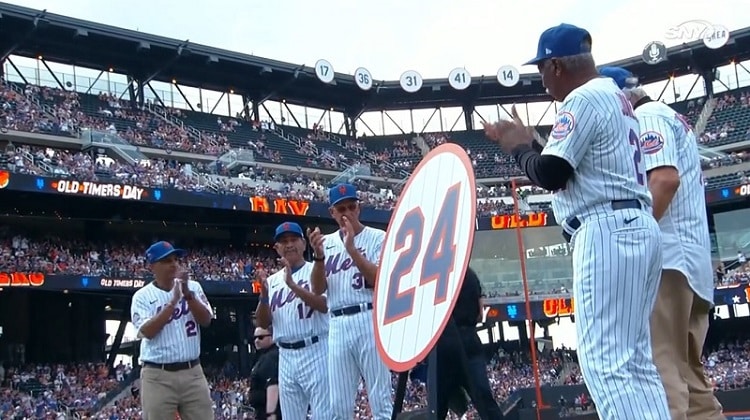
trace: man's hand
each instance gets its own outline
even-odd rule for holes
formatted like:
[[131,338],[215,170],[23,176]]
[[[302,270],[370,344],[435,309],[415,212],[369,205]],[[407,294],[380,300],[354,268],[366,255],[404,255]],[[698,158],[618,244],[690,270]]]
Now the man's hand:
[[307,227],[307,235],[316,257],[320,258],[324,257],[324,239],[323,235],[318,227],[313,230]]
[[346,216],[343,216],[342,219],[344,225],[341,229],[346,250],[351,254],[355,248],[354,243],[354,238],[356,234],[354,231],[354,228],[352,224]]
[[182,292],[182,282],[179,278],[174,280],[174,284],[172,290],[172,297],[170,303],[170,304],[174,306],[175,305],[179,302],[183,295]]
[[181,293],[182,297],[185,297],[186,299],[190,299],[192,293],[188,286],[189,276],[187,270],[183,268],[178,269],[177,278],[180,285]]
[[260,282],[261,287],[260,294],[261,297],[268,297],[268,286],[267,282],[268,274],[265,268],[257,268],[255,275],[256,279]]
[[279,260],[279,261],[283,267],[282,270],[284,270],[284,278],[287,285],[291,288],[294,283],[292,276],[292,268],[290,264],[286,258],[282,257]]
[[511,110],[512,120],[508,121],[502,120],[495,123],[483,123],[485,134],[488,138],[500,146],[504,153],[510,154],[517,146],[524,144],[531,145],[534,138],[530,131],[523,123],[517,112],[515,105],[513,105]]

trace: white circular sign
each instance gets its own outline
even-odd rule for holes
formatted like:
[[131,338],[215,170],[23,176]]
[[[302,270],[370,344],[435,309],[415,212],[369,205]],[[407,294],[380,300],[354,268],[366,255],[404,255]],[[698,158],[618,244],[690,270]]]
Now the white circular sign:
[[449,73],[448,79],[450,86],[457,90],[463,90],[467,88],[471,85],[471,77],[468,71],[464,68],[455,68]]
[[713,25],[712,29],[708,29],[704,32],[703,37],[703,41],[705,46],[710,49],[719,49],[726,45],[729,40],[730,34],[729,30],[725,27],[721,25]]
[[355,72],[354,76],[355,82],[360,89],[367,91],[371,89],[373,85],[373,82],[371,74],[366,68],[360,67]]
[[317,77],[321,82],[326,83],[331,83],[334,79],[334,72],[333,67],[329,61],[321,59],[316,62],[315,67],[315,72]]
[[476,222],[476,182],[471,160],[463,147],[448,142],[430,151],[410,176],[393,211],[382,250],[375,289],[374,316],[376,343],[380,356],[391,370],[401,372],[409,370],[425,359],[440,337],[453,310],[470,261]]
[[497,79],[500,84],[505,87],[511,87],[515,86],[519,83],[520,79],[520,72],[514,66],[506,65],[499,68],[497,75]]
[[423,84],[423,80],[421,76],[417,71],[410,70],[403,73],[400,78],[400,84],[403,90],[409,93],[414,93],[420,90]]

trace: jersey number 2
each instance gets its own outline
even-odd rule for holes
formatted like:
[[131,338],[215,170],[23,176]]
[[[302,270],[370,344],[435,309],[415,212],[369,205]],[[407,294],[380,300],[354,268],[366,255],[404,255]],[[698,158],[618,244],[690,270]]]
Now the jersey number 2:
[[193,337],[197,335],[197,324],[192,320],[188,320],[185,324],[186,333],[188,337]]
[[[438,304],[447,300],[448,286],[448,276],[454,271],[455,248],[455,237],[461,187],[460,183],[449,188],[441,206],[430,238],[424,254],[419,286],[436,281],[434,304]],[[396,233],[395,246],[396,251],[403,249],[407,238],[411,237],[410,247],[402,252],[394,265],[388,281],[388,289],[384,313],[384,325],[388,325],[412,314],[414,309],[415,287],[411,287],[399,293],[401,278],[412,271],[422,253],[421,246],[424,230],[424,216],[420,208],[416,207],[408,212]]]
[[641,171],[640,166],[642,162],[642,154],[640,144],[640,140],[638,135],[632,128],[629,132],[629,144],[635,148],[633,156],[633,162],[636,175],[637,181],[639,185],[645,185],[645,179],[644,175]]

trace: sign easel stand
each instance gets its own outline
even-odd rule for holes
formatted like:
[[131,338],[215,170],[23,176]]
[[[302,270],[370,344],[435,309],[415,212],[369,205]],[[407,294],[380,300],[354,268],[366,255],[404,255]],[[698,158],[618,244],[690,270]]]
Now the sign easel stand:
[[[427,378],[427,395],[428,399],[427,403],[427,420],[438,420],[437,411],[438,402],[437,391],[438,378],[437,375],[437,345],[430,352],[428,357]],[[393,412],[390,420],[396,420],[403,411],[403,406],[406,392],[406,388],[409,371],[399,373],[397,385],[394,400]]]

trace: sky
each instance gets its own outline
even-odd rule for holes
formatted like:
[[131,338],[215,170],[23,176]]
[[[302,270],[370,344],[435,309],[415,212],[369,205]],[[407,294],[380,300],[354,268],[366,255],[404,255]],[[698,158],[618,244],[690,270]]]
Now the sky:
[[[683,40],[665,38],[668,29],[691,20],[704,20],[734,30],[747,26],[747,8],[747,0],[718,0],[709,8],[704,0],[662,0],[596,1],[590,0],[503,2],[495,0],[468,0],[460,2],[445,0],[415,1],[380,0],[376,2],[357,0],[279,0],[274,2],[253,0],[189,2],[171,0],[112,2],[81,0],[13,0],[9,3],[72,17],[288,62],[312,66],[321,58],[329,61],[337,72],[352,74],[360,66],[367,68],[376,80],[396,80],[405,70],[417,70],[423,78],[446,78],[453,68],[464,66],[472,76],[495,75],[501,66],[513,65],[523,73],[535,72],[535,68],[520,65],[534,56],[539,35],[547,28],[563,22],[586,28],[592,35],[594,57],[599,64],[640,55],[647,42],[658,40],[669,46],[681,44]],[[569,320],[550,327],[556,343],[575,347],[575,332]],[[295,110],[309,115],[310,125],[322,116],[324,124],[337,131],[342,121],[339,116],[326,117],[321,110]],[[529,116],[520,108],[522,116],[532,123],[547,123],[553,114],[544,114],[547,103],[530,107]],[[394,126],[381,125],[382,118],[375,113],[362,116],[378,134],[396,132]],[[459,110],[445,110],[443,121],[434,122],[425,131],[438,131],[438,124],[442,122],[446,131],[459,114]],[[408,132],[408,110],[391,114],[397,123]],[[416,131],[428,120],[432,110],[415,111]],[[203,93],[203,109],[213,108],[220,94]],[[695,78],[686,77],[678,81],[678,89],[684,96]],[[489,120],[497,119],[493,106],[477,110]],[[722,76],[732,88],[733,71],[722,71]],[[120,93],[126,84],[112,82],[113,89]],[[652,94],[661,91],[662,83],[648,87]],[[231,112],[239,111],[241,103],[234,98]],[[27,59],[21,67],[33,70],[34,64]],[[741,71],[740,80],[750,81],[750,75]],[[188,90],[192,102],[198,96],[195,90]],[[675,98],[668,91],[665,100],[671,102]],[[280,117],[287,112],[277,106]],[[170,90],[169,84],[156,90]],[[90,72],[90,78],[96,77],[97,72]],[[359,133],[366,129],[358,125]]]
[[[747,0],[721,0],[709,9],[704,1],[649,0],[611,1],[575,0],[554,3],[531,0],[524,2],[504,2],[485,0],[454,2],[446,0],[410,1],[383,0],[376,2],[333,0],[225,1],[195,2],[188,8],[185,3],[172,0],[113,2],[104,7],[101,2],[82,0],[12,0],[15,4],[82,19],[309,66],[321,58],[330,61],[336,71],[351,74],[360,66],[367,68],[376,80],[396,80],[405,70],[416,70],[425,78],[446,78],[452,69],[464,66],[472,76],[494,76],[502,65],[514,65],[524,73],[535,72],[535,68],[520,65],[534,56],[539,33],[564,21],[589,29],[593,37],[595,58],[599,64],[640,55],[644,45],[653,40],[661,40],[668,46],[680,44],[683,40],[665,39],[667,30],[684,22],[698,19],[722,25],[731,30],[741,28],[745,14],[730,11],[747,9]],[[344,121],[338,114],[330,118],[321,111],[307,109],[309,125],[320,120],[336,133]],[[397,132],[390,122],[373,113],[363,117],[377,134]],[[455,109],[444,113],[443,121],[434,118],[425,131],[448,130],[461,112]],[[528,123],[548,123],[554,112],[544,115],[547,104],[541,104],[529,110]],[[410,131],[408,110],[390,114],[406,132]],[[433,110],[415,112],[415,131],[421,131]],[[506,114],[491,106],[477,110],[489,121]],[[212,95],[203,93],[203,110],[212,109],[219,100],[219,93]],[[239,98],[230,110],[222,101],[217,108],[216,113],[235,113],[242,107]],[[178,107],[184,102],[167,84],[162,88]],[[274,116],[286,116],[286,109],[268,106]],[[692,77],[678,89],[684,97],[693,81]],[[657,95],[664,83],[652,89]],[[750,80],[750,75],[742,72],[741,78]],[[670,102],[670,88],[664,99]],[[463,120],[455,128],[464,129]],[[191,103],[199,96],[193,92]]]

